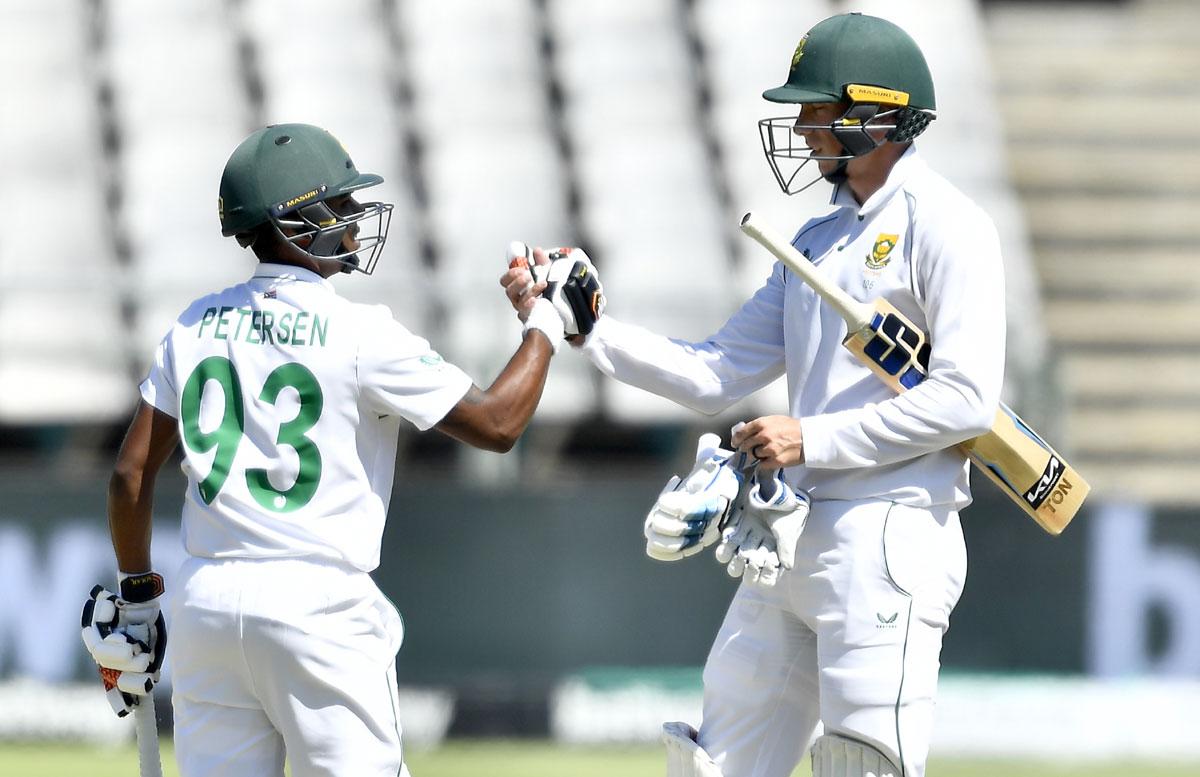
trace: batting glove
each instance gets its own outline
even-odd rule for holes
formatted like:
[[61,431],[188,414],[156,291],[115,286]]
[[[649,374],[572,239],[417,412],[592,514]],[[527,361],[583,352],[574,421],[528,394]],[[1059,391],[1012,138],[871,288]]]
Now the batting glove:
[[736,502],[745,477],[733,463],[739,458],[732,451],[721,449],[719,436],[705,433],[699,438],[695,467],[686,477],[671,476],[644,522],[644,535],[647,541],[646,552],[651,558],[664,561],[675,561],[698,553],[719,539],[722,525]]
[[566,247],[552,250],[549,255],[550,264],[533,266],[533,273],[536,281],[546,281],[548,285],[542,295],[552,303],[562,319],[566,335],[588,335],[603,313],[606,303],[601,282],[594,266],[585,252],[579,248]]
[[94,587],[84,605],[81,620],[83,643],[98,667],[109,703],[120,718],[126,716],[138,702],[138,697],[150,694],[158,680],[167,642],[167,631],[158,600],[164,590],[162,576],[152,572],[123,578],[120,583],[121,595],[113,594],[99,585]]
[[747,576],[750,582],[770,586],[775,584],[783,570],[794,567],[796,549],[810,510],[810,499],[806,493],[793,490],[783,478],[782,471],[757,471],[749,484],[744,504],[734,515],[722,533],[721,541],[715,552],[718,561],[727,565],[727,572],[734,577]]

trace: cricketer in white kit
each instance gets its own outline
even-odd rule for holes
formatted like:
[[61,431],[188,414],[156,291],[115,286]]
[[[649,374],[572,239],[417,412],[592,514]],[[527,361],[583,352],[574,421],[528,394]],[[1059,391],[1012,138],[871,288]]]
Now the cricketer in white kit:
[[[847,329],[841,317],[778,262],[763,287],[711,337],[699,343],[674,340],[605,316],[587,339],[584,352],[603,373],[706,413],[716,413],[786,373],[790,399],[788,414],[760,417],[734,430],[733,446],[756,459],[760,471],[784,469],[786,485],[812,502],[805,522],[803,497],[791,499],[789,510],[799,510],[790,569],[742,580],[705,665],[703,719],[697,733],[683,723],[666,726],[670,777],[786,777],[811,748],[815,777],[922,776],[929,747],[942,639],[965,580],[966,558],[958,512],[970,503],[967,460],[955,445],[989,430],[1000,398],[1005,344],[1003,273],[996,230],[988,216],[924,163],[911,142],[934,116],[934,89],[924,57],[910,37],[889,21],[848,13],[822,21],[804,37],[794,54],[787,84],[764,93],[769,101],[800,104],[800,115],[760,123],[765,150],[784,192],[797,192],[797,172],[812,160],[833,187],[833,213],[810,220],[795,233],[793,245],[860,301],[885,297],[931,336],[928,380],[898,396],[841,345]],[[732,501],[738,483],[707,474],[697,494],[707,498],[691,514],[678,511],[678,493],[733,453],[702,450],[692,476],[667,488],[655,509],[694,523],[696,542],[716,541],[706,523]],[[647,523],[651,554],[664,559],[696,549],[656,546]],[[519,277],[504,278],[513,305],[527,304]],[[736,571],[755,561],[741,546]],[[765,507],[746,507],[761,518]]]
[[[170,622],[176,755],[182,775],[282,775],[285,755],[293,776],[405,774],[394,662],[403,637],[402,619],[367,574],[378,565],[401,423],[441,431],[485,450],[508,451],[525,428],[541,395],[551,356],[564,335],[563,297],[581,290],[568,283],[555,301],[544,297],[527,319],[523,341],[502,373],[486,391],[393,318],[386,307],[357,304],[337,295],[329,278],[340,272],[372,271],[386,237],[391,204],[356,202],[353,193],[383,180],[357,171],[344,148],[328,132],[308,124],[270,126],[249,136],[232,154],[221,181],[222,232],[254,250],[260,261],[250,280],[194,301],[164,336],[140,390],[142,400],[118,458],[109,494],[109,520],[121,575],[119,596],[96,588],[84,611],[84,639],[100,665],[113,707],[121,715],[152,689],[165,645],[165,624],[156,603],[163,579],[149,570],[150,509],[155,475],[180,440],[188,480],[181,531],[188,558],[176,580]],[[571,331],[587,331],[592,322],[571,318]]]

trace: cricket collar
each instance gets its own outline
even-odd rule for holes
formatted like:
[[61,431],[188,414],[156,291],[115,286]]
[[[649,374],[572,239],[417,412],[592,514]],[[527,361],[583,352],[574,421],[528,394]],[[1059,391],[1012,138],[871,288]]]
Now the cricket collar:
[[252,278],[316,283],[331,291],[333,287],[329,280],[310,270],[293,265],[264,262],[260,262],[256,268]]
[[895,163],[883,185],[860,206],[846,182],[835,186],[830,202],[833,206],[852,210],[861,218],[867,218],[882,208],[904,184],[917,169],[924,166],[924,161],[917,152],[916,145],[912,144]]

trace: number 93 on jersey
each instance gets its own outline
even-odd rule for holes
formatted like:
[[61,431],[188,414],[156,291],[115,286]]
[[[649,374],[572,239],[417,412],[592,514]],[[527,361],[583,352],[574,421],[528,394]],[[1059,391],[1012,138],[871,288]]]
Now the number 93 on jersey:
[[[263,509],[283,513],[301,509],[312,499],[320,482],[322,471],[322,457],[317,445],[306,434],[320,419],[324,400],[320,385],[307,367],[295,362],[283,364],[271,371],[261,387],[244,386],[235,365],[223,356],[210,356],[199,363],[187,379],[181,397],[181,420],[184,444],[194,453],[200,455],[212,453],[212,465],[207,475],[197,478],[199,495],[206,504],[211,504],[233,476],[244,476],[249,493]],[[298,462],[295,480],[288,488],[280,488],[271,482],[268,471],[263,468],[234,469],[240,443],[246,435],[246,402],[250,392],[258,391],[252,397],[267,405],[279,406],[287,389],[294,391],[298,407],[294,417],[280,424],[274,442],[277,458],[286,455],[285,449],[293,450]]]

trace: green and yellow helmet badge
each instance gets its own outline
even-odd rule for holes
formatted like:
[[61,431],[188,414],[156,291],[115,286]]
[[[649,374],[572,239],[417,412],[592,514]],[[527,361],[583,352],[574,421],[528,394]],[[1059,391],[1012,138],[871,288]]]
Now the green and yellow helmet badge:
[[898,235],[881,233],[877,238],[870,254],[866,258],[866,267],[877,270],[882,268],[888,264],[890,260],[890,254],[898,242]]
[[804,49],[809,37],[807,33],[799,42],[795,50],[791,61],[790,70],[794,72],[804,54]]

